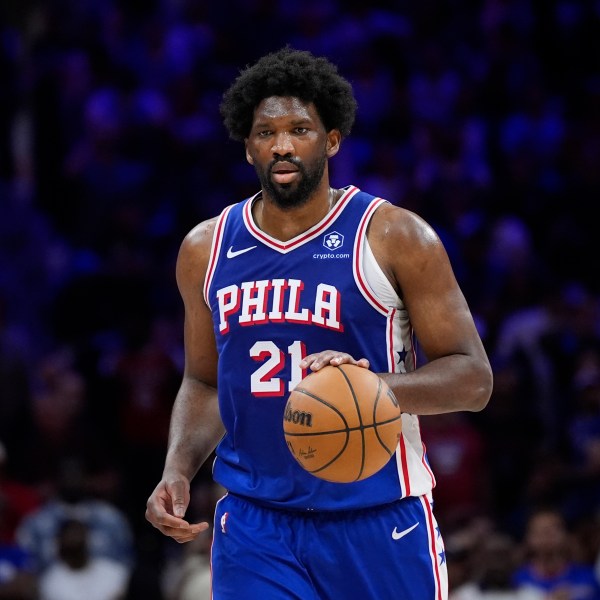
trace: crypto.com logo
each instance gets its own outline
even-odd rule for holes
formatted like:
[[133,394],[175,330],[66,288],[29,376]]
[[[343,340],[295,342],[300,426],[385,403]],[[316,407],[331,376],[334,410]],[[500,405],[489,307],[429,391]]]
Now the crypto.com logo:
[[329,250],[337,250],[343,246],[344,239],[343,235],[339,233],[334,231],[329,233],[324,236],[323,241],[323,246]]

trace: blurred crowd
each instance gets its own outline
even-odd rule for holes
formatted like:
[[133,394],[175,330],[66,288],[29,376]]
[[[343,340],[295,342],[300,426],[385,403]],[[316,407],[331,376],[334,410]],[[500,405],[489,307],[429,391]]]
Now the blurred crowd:
[[[587,600],[600,598],[600,283],[595,204],[600,198],[600,85],[597,0],[306,0],[290,3],[273,0],[231,0],[225,3],[183,0],[3,0],[0,17],[0,598],[56,600],[183,600],[207,597],[209,534],[184,548],[164,538],[144,521],[145,501],[161,475],[171,406],[182,371],[182,309],[174,279],[174,263],[182,238],[195,224],[257,191],[254,170],[245,162],[242,147],[228,139],[217,112],[222,93],[245,65],[286,44],[330,57],[353,85],[359,105],[356,126],[331,165],[334,186],[353,184],[418,213],[435,227],[445,244],[493,364],[496,384],[489,407],[477,414],[460,413],[422,418],[423,435],[437,479],[436,509],[444,534],[453,600],[504,599]],[[220,489],[211,483],[209,463],[195,479],[189,518],[210,520]]]

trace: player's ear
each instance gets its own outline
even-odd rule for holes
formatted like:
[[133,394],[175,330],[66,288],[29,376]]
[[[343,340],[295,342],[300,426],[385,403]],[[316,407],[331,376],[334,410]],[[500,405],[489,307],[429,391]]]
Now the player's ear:
[[247,138],[244,140],[246,157],[247,162],[251,165],[255,164],[254,163],[252,156],[250,154],[248,147],[248,140]]
[[330,158],[334,156],[339,150],[341,142],[341,132],[337,129],[333,129],[327,133],[327,138],[326,147],[327,157]]

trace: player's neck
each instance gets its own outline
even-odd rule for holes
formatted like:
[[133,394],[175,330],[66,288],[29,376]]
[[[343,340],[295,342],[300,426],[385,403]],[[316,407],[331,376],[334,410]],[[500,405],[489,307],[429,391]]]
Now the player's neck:
[[263,231],[274,238],[284,242],[294,238],[310,228],[324,218],[342,196],[342,190],[335,189],[326,185],[316,191],[309,200],[300,206],[285,209],[263,194],[258,198],[253,207],[253,217],[256,225]]

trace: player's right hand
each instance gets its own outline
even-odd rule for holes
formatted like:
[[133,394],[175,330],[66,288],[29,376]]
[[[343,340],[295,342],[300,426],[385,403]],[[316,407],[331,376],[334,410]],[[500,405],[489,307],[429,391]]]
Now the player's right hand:
[[299,365],[300,369],[310,369],[313,371],[317,371],[328,365],[338,366],[342,364],[351,364],[369,369],[370,364],[367,358],[356,359],[349,354],[344,352],[331,350],[326,350],[311,354],[303,358]]
[[162,480],[156,487],[147,501],[145,517],[151,524],[165,535],[171,537],[177,542],[182,543],[191,541],[209,527],[209,523],[203,522],[191,524],[183,518],[189,503],[189,481],[183,477],[177,477]]

